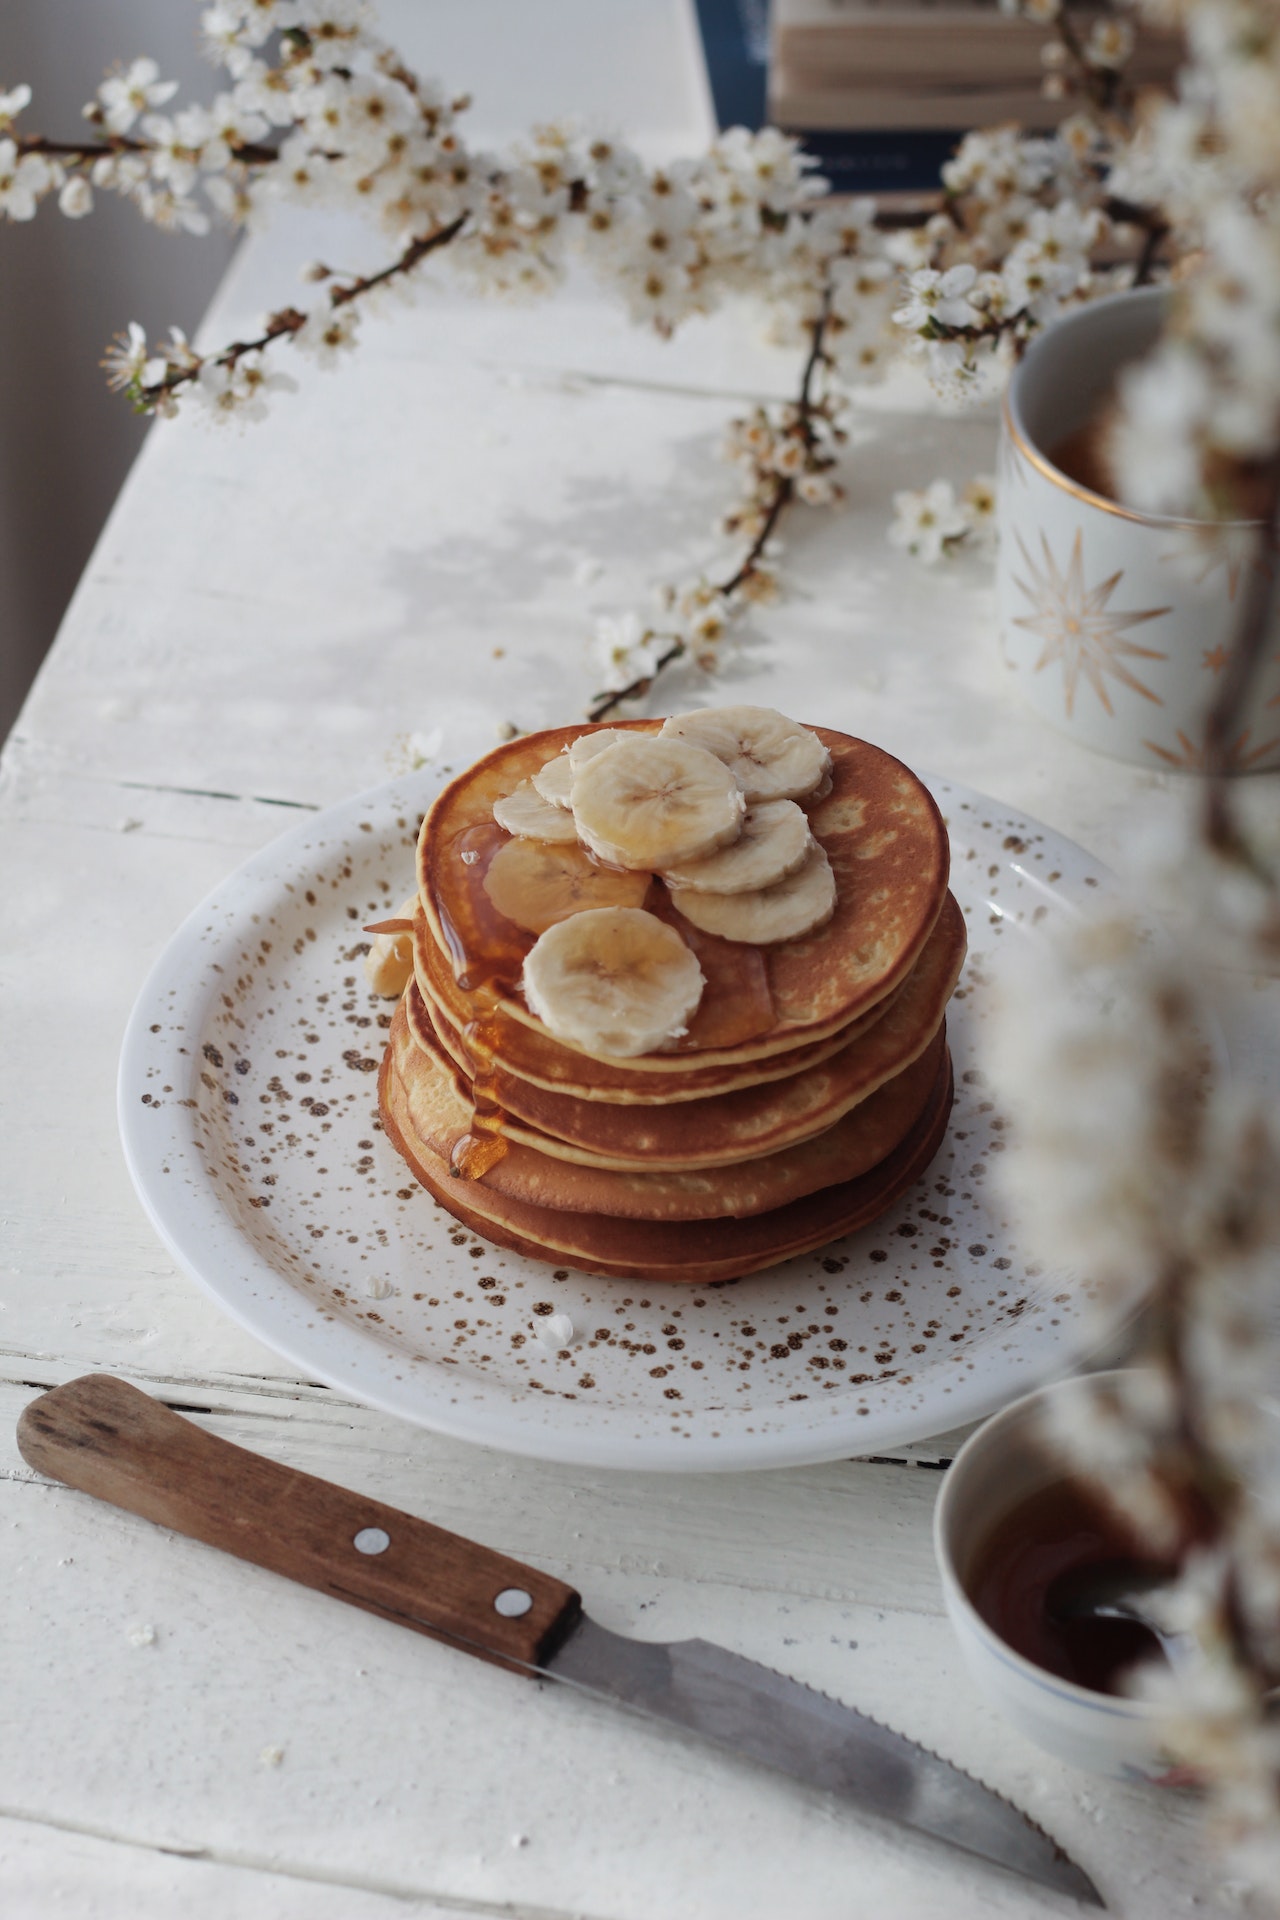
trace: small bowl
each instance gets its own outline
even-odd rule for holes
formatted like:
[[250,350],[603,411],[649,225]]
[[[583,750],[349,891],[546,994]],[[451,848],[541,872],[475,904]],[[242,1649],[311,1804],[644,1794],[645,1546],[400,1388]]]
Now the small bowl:
[[[1098,1693],[1046,1672],[1006,1644],[978,1612],[966,1592],[976,1554],[1014,1507],[1065,1477],[1063,1464],[1044,1446],[1043,1410],[1055,1394],[1079,1390],[1076,1380],[1064,1380],[1024,1396],[984,1423],[963,1445],[945,1475],[934,1518],[934,1544],[947,1610],[969,1672],[980,1692],[1022,1734],[1044,1750],[1078,1768],[1119,1780],[1165,1786],[1187,1786],[1191,1778],[1162,1745],[1159,1712],[1144,1702]],[[1100,1384],[1118,1376],[1098,1374]]]

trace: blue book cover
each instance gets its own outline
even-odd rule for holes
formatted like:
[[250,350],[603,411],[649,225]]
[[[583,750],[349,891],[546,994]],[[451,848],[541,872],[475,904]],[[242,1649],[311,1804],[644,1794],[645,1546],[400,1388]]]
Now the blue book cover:
[[[834,192],[855,194],[894,191],[927,192],[939,189],[941,167],[961,139],[962,131],[804,132],[800,137]],[[767,124],[768,0],[694,0],[717,122],[721,129],[736,125],[757,129]]]

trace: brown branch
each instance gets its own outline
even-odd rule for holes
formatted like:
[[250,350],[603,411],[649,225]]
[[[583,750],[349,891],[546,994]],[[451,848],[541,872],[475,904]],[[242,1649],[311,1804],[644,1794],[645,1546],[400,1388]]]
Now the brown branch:
[[[147,155],[159,150],[154,142],[132,139],[122,135],[113,135],[102,141],[60,141],[34,135],[15,137],[15,143],[20,154],[39,154],[85,162],[128,154]],[[250,165],[263,165],[273,163],[278,159],[278,148],[247,142],[241,143],[227,142],[233,158]]]
[[607,692],[594,695],[586,717],[593,722],[603,719],[628,700],[640,697],[648,692],[663,669],[687,651],[685,640],[676,635],[671,645],[659,658],[649,673],[636,679],[624,688],[612,693]]
[[[793,477],[777,474],[764,522],[734,573],[712,591],[725,598],[752,577],[783,512],[796,496]],[[820,312],[811,329],[811,342],[803,369],[797,403],[800,430],[808,447],[814,445],[813,418],[816,404],[813,397],[813,385],[819,366],[824,363],[823,343],[829,319],[831,288],[824,289]],[[590,721],[602,720],[624,703],[647,694],[663,669],[688,651],[686,642],[677,635],[650,671],[617,691],[595,694],[586,714]]]
[[470,216],[463,214],[444,226],[411,242],[399,258],[380,271],[333,289],[331,293],[331,304],[336,307],[347,304],[376,287],[385,283],[403,273],[411,272],[423,258],[457,237]]
[[[717,591],[723,596],[728,596],[751,577],[784,511],[794,498],[795,486],[792,477],[779,475],[763,525],[737,570]],[[798,403],[801,430],[808,446],[812,447],[814,438],[811,421],[813,413],[812,387],[817,369],[823,360],[823,344],[830,313],[831,288],[824,289],[819,317],[813,324],[810,350],[804,366]]]
[[1254,865],[1230,798],[1229,781],[1232,748],[1239,735],[1247,701],[1273,641],[1273,619],[1277,598],[1277,560],[1280,556],[1280,458],[1277,454],[1268,465],[1263,488],[1265,508],[1257,530],[1258,549],[1247,575],[1247,585],[1240,617],[1221,683],[1206,724],[1206,774],[1204,829],[1209,845],[1224,855]]
[[762,525],[741,563],[733,575],[716,590],[721,596],[727,596],[743,584],[755,571],[766,546],[786,508],[794,497],[794,481],[788,476],[777,476],[773,496]]
[[[306,323],[308,315],[290,306],[273,315],[261,335],[254,339],[233,342],[221,351],[171,371],[160,381],[137,390],[142,400],[153,400],[162,394],[174,392],[198,378],[201,366],[207,360],[217,365],[232,366],[249,353],[262,350],[280,338],[296,334]],[[463,214],[448,224],[412,241],[399,257],[382,270],[330,290],[330,306],[336,310],[398,275],[412,271],[424,257],[456,238],[470,216]]]

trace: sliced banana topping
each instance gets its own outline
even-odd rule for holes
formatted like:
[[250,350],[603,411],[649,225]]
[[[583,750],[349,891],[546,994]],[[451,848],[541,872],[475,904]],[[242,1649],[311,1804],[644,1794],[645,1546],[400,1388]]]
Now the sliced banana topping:
[[616,728],[597,728],[579,736],[567,747],[567,756],[575,775],[591,759],[608,747],[624,740],[630,736],[625,730]]
[[571,805],[570,790],[573,777],[573,770],[567,753],[560,753],[548,761],[532,778],[532,785],[543,799],[555,807],[568,811]]
[[[414,971],[413,935],[411,929],[392,933],[380,933],[375,935],[364,961],[365,978],[373,992],[384,997],[399,998]],[[419,903],[417,892],[406,898],[392,918],[413,922]]]
[[672,890],[687,889],[719,894],[736,894],[771,887],[803,865],[814,842],[806,814],[792,800],[777,800],[748,807],[738,839],[703,859],[664,869],[662,876]]
[[494,804],[493,817],[498,824],[513,835],[554,843],[577,842],[577,830],[571,813],[558,805],[554,805],[541,795],[529,779]]
[[832,916],[836,903],[835,879],[824,849],[816,842],[803,865],[777,884],[757,891],[727,894],[681,889],[673,893],[674,903],[687,920],[704,932],[746,944],[763,945],[796,938],[824,924]]
[[484,888],[497,911],[523,929],[538,933],[586,909],[612,907],[639,908],[647,891],[650,876],[642,873],[614,872],[599,867],[579,845],[555,845],[527,838],[515,838],[503,844],[494,855],[484,876]]
[[544,931],[525,959],[522,984],[528,1006],[554,1036],[591,1054],[625,1058],[656,1051],[685,1032],[702,995],[704,980],[695,956],[673,928],[649,913],[626,907],[604,907],[575,914]]
[[747,705],[736,705],[673,716],[664,723],[660,738],[686,741],[712,753],[731,770],[749,802],[802,797],[817,788],[830,771],[830,754],[814,733],[772,709]]
[[746,803],[731,772],[716,756],[682,740],[630,735],[591,758],[572,779],[572,806],[580,838],[598,857],[628,869],[654,871],[702,857],[738,838]]

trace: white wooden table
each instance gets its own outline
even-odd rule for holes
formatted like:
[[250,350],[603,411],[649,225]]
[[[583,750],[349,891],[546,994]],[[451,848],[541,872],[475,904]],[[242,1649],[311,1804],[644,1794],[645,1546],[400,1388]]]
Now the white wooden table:
[[[673,346],[640,337],[586,284],[528,311],[463,300],[444,274],[415,310],[375,325],[341,376],[311,375],[266,425],[237,436],[180,421],[154,432],[85,576],[53,654],[5,753],[1,791],[5,1043],[0,1421],[0,1644],[0,1909],[9,1920],[65,1916],[527,1916],[527,1920],[1019,1915],[1069,1910],[1049,1895],[752,1768],[553,1688],[537,1687],[35,1478],[16,1454],[13,1421],[35,1391],[88,1370],[116,1371],[234,1440],[451,1526],[574,1582],[601,1623],[653,1639],[701,1633],[854,1702],[974,1771],[1037,1816],[1133,1920],[1232,1909],[1183,1801],[1098,1785],[1024,1746],[972,1692],[943,1616],[928,1535],[938,1475],[910,1458],[728,1476],[594,1472],[506,1457],[404,1425],[299,1377],[198,1295],[161,1250],[131,1190],[116,1139],[113,1074],[123,1022],[150,962],[198,898],[297,815],[375,783],[404,762],[406,736],[440,728],[455,759],[491,746],[504,719],[529,728],[576,718],[594,682],[586,651],[595,613],[631,605],[650,580],[695,572],[713,548],[708,529],[732,482],[715,457],[723,421],[739,403],[789,391],[791,360],[758,346],[745,313],[695,325]],[[790,536],[795,591],[768,616],[733,692],[869,736],[917,765],[992,793],[1121,865],[1131,809],[1167,782],[1067,747],[1014,704],[995,652],[990,578],[979,564],[930,575],[883,544],[893,488],[992,466],[993,423],[881,408],[859,416],[843,516],[813,516]],[[706,109],[680,0],[385,9],[410,56],[491,101],[492,132],[596,99],[656,154],[705,139]],[[214,340],[290,296],[292,265],[323,249],[301,219],[251,241],[208,322]]]

